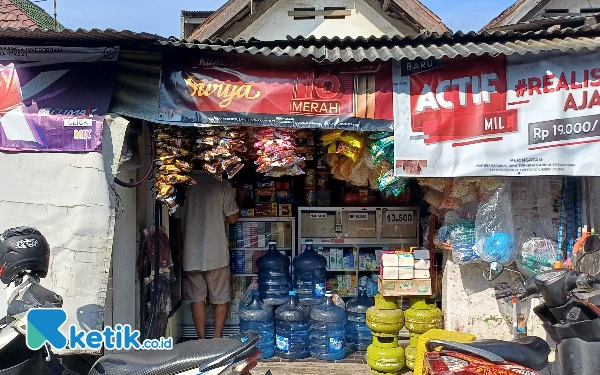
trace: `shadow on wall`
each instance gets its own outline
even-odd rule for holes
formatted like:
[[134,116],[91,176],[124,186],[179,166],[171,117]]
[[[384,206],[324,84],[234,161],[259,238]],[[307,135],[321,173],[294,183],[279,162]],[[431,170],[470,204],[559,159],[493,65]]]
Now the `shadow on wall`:
[[77,319],[79,323],[79,328],[84,331],[97,330],[102,330],[104,323],[104,307],[97,304],[88,304],[77,309]]

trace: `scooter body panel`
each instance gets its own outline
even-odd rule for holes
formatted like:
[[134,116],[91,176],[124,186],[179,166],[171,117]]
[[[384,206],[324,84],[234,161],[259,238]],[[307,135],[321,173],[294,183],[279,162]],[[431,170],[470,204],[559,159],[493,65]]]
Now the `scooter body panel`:
[[[430,352],[425,355],[425,363],[431,364],[425,367],[434,368],[426,375],[448,375],[450,374],[463,375],[498,374],[507,375],[550,375],[548,364],[545,369],[538,372],[531,369],[514,363],[506,362],[501,364],[488,361],[479,357],[457,352],[443,350],[440,352]],[[444,361],[446,368],[440,368],[439,372],[434,371],[436,367],[435,362],[442,360],[442,357],[447,357]],[[438,362],[439,365],[443,366]]]
[[600,342],[587,342],[576,338],[562,340],[557,347],[557,360],[560,371],[560,375],[597,375],[600,371]]

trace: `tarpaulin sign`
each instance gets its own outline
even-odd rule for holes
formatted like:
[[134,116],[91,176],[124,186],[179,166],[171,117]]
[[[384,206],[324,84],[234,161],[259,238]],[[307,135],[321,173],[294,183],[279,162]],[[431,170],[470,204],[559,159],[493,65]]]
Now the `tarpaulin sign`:
[[194,124],[226,125],[231,124],[307,128],[337,128],[393,131],[393,103],[391,63],[342,64],[321,65],[296,63],[272,66],[245,56],[236,56],[224,58],[206,57],[182,57],[175,55],[167,55],[163,62],[158,108],[160,120]]
[[82,152],[101,152],[103,120],[109,106],[112,94],[118,47],[95,48],[40,47],[19,46],[0,46],[0,151]]
[[446,59],[431,69],[410,74],[403,73],[401,64],[394,65],[395,103],[395,172],[401,176],[415,175],[437,177],[471,176],[572,175],[600,175],[600,166],[591,165],[590,156],[600,151],[600,77],[600,54],[579,53],[570,55],[478,57]]

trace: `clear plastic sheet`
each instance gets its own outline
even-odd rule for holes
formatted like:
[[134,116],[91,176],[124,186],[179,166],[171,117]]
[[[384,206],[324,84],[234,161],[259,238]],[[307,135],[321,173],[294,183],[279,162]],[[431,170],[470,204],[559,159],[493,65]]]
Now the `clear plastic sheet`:
[[488,201],[481,204],[478,210],[475,223],[476,229],[476,248],[477,254],[483,260],[487,262],[498,262],[505,265],[509,264],[515,259],[516,253],[513,218],[512,207],[512,198],[511,194],[510,183],[505,183],[498,188]]

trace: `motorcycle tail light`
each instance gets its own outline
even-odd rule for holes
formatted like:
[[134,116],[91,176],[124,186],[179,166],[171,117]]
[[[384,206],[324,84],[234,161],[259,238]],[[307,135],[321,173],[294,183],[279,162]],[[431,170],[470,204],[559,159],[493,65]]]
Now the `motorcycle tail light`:
[[442,355],[441,359],[446,365],[450,371],[454,371],[459,370],[469,365],[469,362],[456,357],[447,355]]
[[428,355],[425,359],[425,363],[427,367],[428,371],[428,375],[451,375],[450,370],[446,363],[437,353],[433,355]]
[[254,368],[257,364],[258,357],[260,356],[261,352],[259,349],[256,353],[251,356],[244,359],[244,360],[233,366],[233,371],[239,373],[240,375],[244,375],[249,374],[250,370]]

